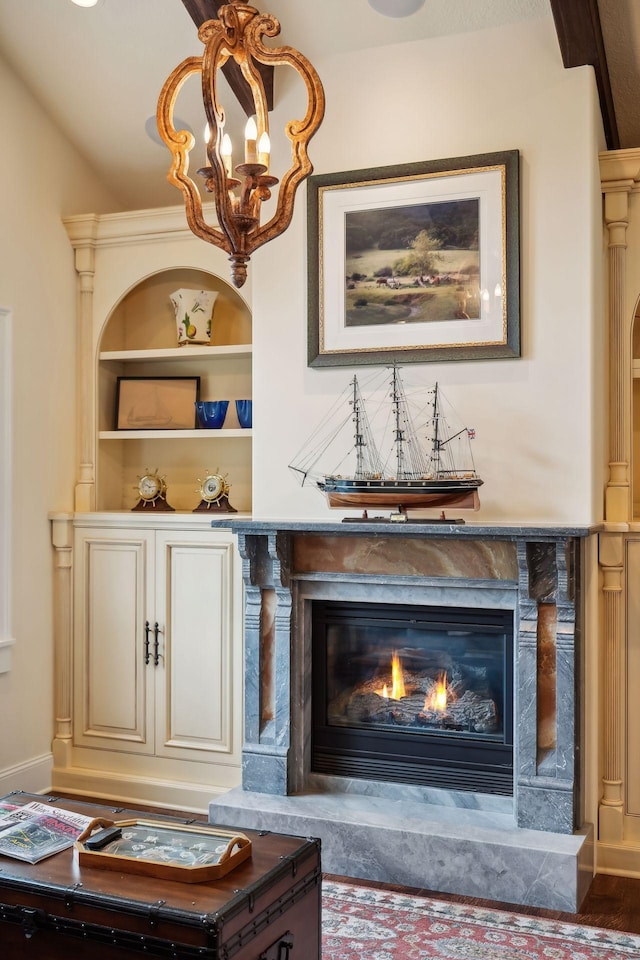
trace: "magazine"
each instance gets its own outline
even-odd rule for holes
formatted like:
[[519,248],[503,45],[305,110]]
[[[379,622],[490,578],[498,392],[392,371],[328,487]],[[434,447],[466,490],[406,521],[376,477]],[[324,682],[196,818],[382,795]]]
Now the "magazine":
[[10,818],[12,812],[18,809],[18,805],[9,803],[5,801],[0,801],[0,829],[4,829],[4,825],[6,821],[6,818]]
[[0,855],[16,858],[33,864],[71,846],[91,821],[90,817],[37,802],[32,802],[21,806],[15,806],[12,810],[10,804],[2,804],[0,808]]

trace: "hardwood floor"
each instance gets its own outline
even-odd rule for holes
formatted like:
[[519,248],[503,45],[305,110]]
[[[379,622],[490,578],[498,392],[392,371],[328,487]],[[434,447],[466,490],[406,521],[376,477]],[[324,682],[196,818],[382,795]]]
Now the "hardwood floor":
[[[370,881],[356,880],[361,885],[393,890],[414,895],[420,895],[493,909],[497,909],[562,921],[612,929],[640,935],[640,879],[636,879],[599,874],[595,877],[579,913],[566,913],[521,906],[476,898],[463,897],[421,889],[386,885]],[[136,805],[136,810],[185,818],[206,822],[206,816],[155,807]],[[56,797],[85,802],[106,803],[102,800],[57,793]],[[326,875],[332,879],[353,882],[349,877]]]

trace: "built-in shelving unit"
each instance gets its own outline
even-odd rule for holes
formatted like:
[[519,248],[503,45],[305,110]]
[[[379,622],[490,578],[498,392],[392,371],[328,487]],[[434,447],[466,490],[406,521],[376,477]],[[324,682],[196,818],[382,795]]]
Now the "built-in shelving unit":
[[[136,486],[138,477],[149,469],[156,469],[167,478],[167,501],[177,510],[192,511],[198,504],[197,482],[210,470],[225,474],[231,487],[230,502],[239,512],[251,511],[251,430],[239,427],[234,400],[251,398],[251,321],[248,308],[236,291],[220,278],[199,270],[180,268],[156,272],[134,285],[112,310],[103,327],[98,353],[97,390],[97,510],[130,510],[137,501]],[[218,430],[198,429],[194,415],[194,429],[117,430],[115,421],[118,378],[132,376],[168,377],[196,376],[200,378],[200,400],[230,400],[224,426]],[[175,316],[169,294],[183,287],[213,290],[217,295],[213,313],[211,346],[178,346]]]

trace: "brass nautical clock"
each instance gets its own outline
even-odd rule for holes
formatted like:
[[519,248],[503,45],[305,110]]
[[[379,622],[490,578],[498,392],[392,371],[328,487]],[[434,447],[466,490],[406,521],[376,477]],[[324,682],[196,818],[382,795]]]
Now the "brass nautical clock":
[[131,509],[136,510],[141,510],[149,508],[168,511],[172,511],[175,509],[169,505],[166,499],[167,487],[165,477],[159,475],[158,469],[151,471],[147,468],[145,474],[137,478],[138,482],[135,488],[139,496],[139,502]]
[[201,501],[193,512],[200,512],[210,510],[221,512],[237,512],[230,504],[228,498],[230,487],[225,476],[218,471],[214,472],[207,472],[203,479],[198,478],[198,486],[197,491],[201,497]]

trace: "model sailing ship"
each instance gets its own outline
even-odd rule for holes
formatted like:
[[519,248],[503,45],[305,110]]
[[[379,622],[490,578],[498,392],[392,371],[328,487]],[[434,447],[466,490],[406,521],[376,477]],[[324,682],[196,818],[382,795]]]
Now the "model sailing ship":
[[[394,365],[385,375],[389,382],[383,401],[375,401],[375,392],[366,397],[355,374],[339,403],[346,406],[346,413],[335,427],[332,414],[310,439],[289,467],[301,476],[303,484],[312,483],[326,495],[330,508],[386,507],[404,514],[408,509],[457,507],[475,509],[479,507],[478,489],[483,483],[475,470],[470,443],[474,433],[465,426],[452,425],[445,399],[437,383],[429,390],[420,392],[422,403],[414,413],[416,403],[413,394],[410,401],[398,367]],[[352,434],[349,450],[338,451],[339,439],[347,431]],[[318,465],[332,455],[338,458],[333,469],[327,470]]]

